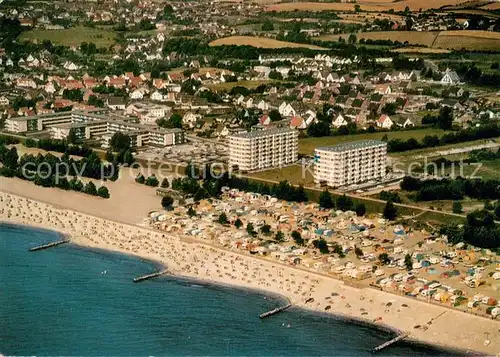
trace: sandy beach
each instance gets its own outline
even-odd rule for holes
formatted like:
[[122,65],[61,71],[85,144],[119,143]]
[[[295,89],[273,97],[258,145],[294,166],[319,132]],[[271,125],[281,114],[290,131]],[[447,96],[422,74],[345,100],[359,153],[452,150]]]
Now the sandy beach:
[[[153,204],[154,190],[144,191],[144,196],[134,193],[129,199],[125,194],[119,201],[102,199],[54,189],[43,189],[19,180],[0,178],[0,222],[14,223],[55,230],[70,236],[72,242],[82,246],[116,251],[155,261],[165,265],[170,273],[182,277],[193,278],[215,283],[262,290],[288,297],[293,305],[309,309],[353,318],[410,333],[410,339],[424,343],[438,345],[448,348],[479,352],[490,355],[499,355],[500,349],[500,324],[496,321],[369,288],[357,288],[330,277],[303,270],[236,252],[222,249],[190,239],[173,236],[139,226],[140,219]],[[491,340],[485,347],[485,339]],[[136,209],[129,213],[134,204]],[[121,188],[125,192],[126,186]]]

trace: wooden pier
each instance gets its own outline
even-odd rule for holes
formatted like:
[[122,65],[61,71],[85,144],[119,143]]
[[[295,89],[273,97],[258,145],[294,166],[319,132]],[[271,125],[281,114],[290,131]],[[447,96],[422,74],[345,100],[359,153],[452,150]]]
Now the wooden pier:
[[70,242],[69,238],[65,240],[62,240],[54,242],[39,246],[35,247],[29,249],[29,251],[35,251],[47,249],[53,247],[66,243]]
[[289,303],[290,304],[284,305],[286,306],[279,307],[264,313],[259,316],[260,319],[262,319],[270,316],[281,312],[291,307],[293,305]]
[[162,270],[164,271],[157,272],[150,274],[138,277],[133,280],[134,284],[135,283],[143,281],[156,277],[166,274],[167,272],[166,270]]
[[404,333],[400,335],[399,335],[392,339],[376,347],[372,350],[372,353],[375,353],[380,351],[401,340],[409,336],[411,334],[409,333]]

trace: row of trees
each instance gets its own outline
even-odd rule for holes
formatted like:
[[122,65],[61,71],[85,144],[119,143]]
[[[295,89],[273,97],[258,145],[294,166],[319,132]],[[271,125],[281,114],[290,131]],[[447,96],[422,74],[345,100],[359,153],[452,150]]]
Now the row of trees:
[[465,225],[461,226],[454,224],[445,225],[440,229],[440,233],[446,235],[450,243],[455,244],[462,242],[468,243],[480,248],[500,248],[500,227],[496,225],[494,219],[495,219],[494,214],[486,210],[477,210],[467,215],[467,221]]
[[389,152],[401,152],[425,148],[440,146],[450,144],[466,142],[484,139],[494,138],[500,136],[500,127],[496,122],[491,124],[483,125],[479,127],[470,127],[468,128],[450,132],[440,137],[436,135],[428,135],[423,138],[421,142],[413,138],[407,140],[397,139],[392,139],[387,142]]
[[[86,184],[79,180],[74,173],[68,172],[60,172],[61,166],[57,166],[63,163],[67,163],[71,160],[67,154],[63,155],[60,159],[49,153],[45,155],[38,154],[36,157],[30,154],[25,154],[19,159],[16,147],[8,149],[2,144],[0,147],[0,163],[4,164],[0,170],[0,176],[13,177],[17,177],[24,180],[32,181],[36,185],[44,187],[56,187],[65,190],[71,190],[105,198],[110,198],[109,190],[104,186],[97,188],[94,183],[90,181]],[[67,177],[75,175],[70,181]],[[84,168],[81,172],[88,173]],[[86,157],[80,161],[86,160]]]
[[[325,190],[320,195],[319,200],[319,204],[321,208],[328,209],[338,209],[344,211],[355,211],[358,216],[364,216],[366,212],[366,208],[365,204],[360,202],[356,204],[354,202],[351,198],[345,195],[339,196],[335,200],[331,193]],[[387,197],[389,198],[384,208],[383,215],[385,219],[391,220],[395,220],[397,216],[397,210],[392,201],[391,197]]]
[[41,139],[37,140],[31,139],[27,139],[24,144],[27,148],[37,148],[48,151],[53,151],[63,153],[70,155],[85,157],[89,156],[94,153],[92,149],[86,145],[72,145],[69,141],[56,139]]
[[492,180],[470,179],[461,178],[453,179],[447,179],[437,180],[439,179],[423,180],[409,176],[405,176],[400,185],[401,189],[407,191],[417,191],[413,198],[418,201],[449,200],[460,200],[466,197],[478,199],[500,199],[500,180],[490,179]]

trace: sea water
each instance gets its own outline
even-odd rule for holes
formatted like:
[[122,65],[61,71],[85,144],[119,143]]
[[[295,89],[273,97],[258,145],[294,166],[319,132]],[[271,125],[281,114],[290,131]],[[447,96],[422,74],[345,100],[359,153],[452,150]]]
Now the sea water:
[[[168,356],[189,355],[234,356],[313,356],[370,356],[372,348],[391,338],[392,334],[369,327],[295,308],[261,321],[258,314],[283,304],[282,299],[258,292],[205,284],[166,276],[134,284],[133,278],[156,270],[152,263],[125,255],[81,248],[69,244],[31,253],[28,248],[61,239],[55,232],[5,224],[0,224],[0,353],[9,355],[147,356],[157,355]],[[436,349],[408,344],[403,342],[381,352],[382,356],[416,356],[448,354]]]

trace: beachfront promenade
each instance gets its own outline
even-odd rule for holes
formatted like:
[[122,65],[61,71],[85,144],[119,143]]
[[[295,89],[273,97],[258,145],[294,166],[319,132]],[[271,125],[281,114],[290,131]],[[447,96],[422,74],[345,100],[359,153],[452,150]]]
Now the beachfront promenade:
[[199,243],[194,240],[189,241],[141,227],[104,219],[11,194],[1,192],[0,197],[0,221],[34,226],[56,230],[71,236],[72,242],[80,245],[122,252],[159,262],[165,265],[170,273],[217,283],[257,289],[286,296],[294,306],[304,307],[321,312],[326,312],[390,327],[399,331],[411,333],[411,339],[452,348],[478,351],[491,355],[500,354],[500,339],[491,339],[490,345],[484,346],[485,336],[498,336],[500,324],[496,321],[433,305],[369,288],[359,289],[332,278],[261,259]]

